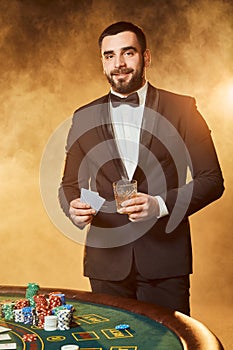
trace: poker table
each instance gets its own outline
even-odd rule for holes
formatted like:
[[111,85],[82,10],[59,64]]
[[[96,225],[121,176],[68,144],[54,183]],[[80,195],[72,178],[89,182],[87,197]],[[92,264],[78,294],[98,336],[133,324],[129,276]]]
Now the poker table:
[[[73,321],[69,330],[61,331],[46,331],[36,326],[13,322],[0,317],[0,326],[10,328],[9,334],[11,338],[11,342],[16,342],[18,350],[59,350],[63,346],[69,344],[78,345],[80,350],[84,349],[95,350],[211,350],[222,350],[223,348],[220,342],[217,338],[206,326],[194,319],[178,312],[173,312],[155,305],[134,300],[89,292],[73,290],[59,289],[60,292],[65,294],[66,302],[73,305],[75,310],[73,317]],[[7,300],[16,300],[25,297],[26,287],[4,286],[0,286],[0,303]],[[24,342],[23,335],[32,333],[37,335],[36,341],[31,342]],[[40,288],[40,293],[47,295],[55,290],[51,288]],[[128,329],[119,330],[115,329],[115,325],[124,324],[130,325]],[[0,341],[0,345],[8,342],[4,341]]]

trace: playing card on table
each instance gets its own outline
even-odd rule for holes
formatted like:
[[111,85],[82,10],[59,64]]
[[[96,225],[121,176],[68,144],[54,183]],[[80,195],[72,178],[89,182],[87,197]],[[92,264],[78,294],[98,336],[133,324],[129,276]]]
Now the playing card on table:
[[105,201],[106,200],[102,197],[96,192],[82,188],[81,189],[81,196],[80,198],[81,202],[88,204],[94,209],[98,212],[102,206]]
[[0,333],[6,332],[11,330],[11,329],[6,327],[0,326]]
[[17,344],[15,343],[6,343],[4,344],[0,344],[0,350],[9,349],[17,349]]
[[11,340],[11,338],[9,334],[7,333],[3,333],[5,334],[0,334],[0,341],[7,340]]

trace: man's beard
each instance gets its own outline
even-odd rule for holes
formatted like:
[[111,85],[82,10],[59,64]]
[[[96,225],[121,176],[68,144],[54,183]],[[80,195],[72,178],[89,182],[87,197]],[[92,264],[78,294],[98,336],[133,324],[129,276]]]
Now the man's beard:
[[[115,91],[122,94],[129,94],[137,90],[142,87],[144,80],[144,65],[143,63],[139,69],[140,70],[134,71],[133,69],[129,68],[121,68],[113,70],[109,75],[106,74],[107,79],[111,86],[114,90]],[[130,73],[134,73],[129,81],[125,81],[125,79],[118,79],[116,82],[114,79],[114,75],[121,74],[125,74]]]

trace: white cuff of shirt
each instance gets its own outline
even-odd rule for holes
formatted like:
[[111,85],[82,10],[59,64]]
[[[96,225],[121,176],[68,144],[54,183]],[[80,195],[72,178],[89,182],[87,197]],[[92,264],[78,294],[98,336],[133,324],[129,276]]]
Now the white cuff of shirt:
[[156,200],[157,199],[159,206],[159,216],[158,214],[157,218],[162,218],[164,216],[168,215],[169,213],[167,209],[166,205],[162,197],[158,196],[155,196]]

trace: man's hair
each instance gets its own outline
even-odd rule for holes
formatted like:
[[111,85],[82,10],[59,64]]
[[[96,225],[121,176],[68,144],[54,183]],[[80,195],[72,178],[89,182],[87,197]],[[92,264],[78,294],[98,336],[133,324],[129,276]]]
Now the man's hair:
[[135,33],[136,36],[141,48],[143,54],[147,47],[146,39],[145,35],[141,28],[129,22],[125,22],[121,21],[122,22],[117,22],[113,24],[112,24],[105,29],[100,36],[98,42],[100,48],[101,48],[104,37],[108,36],[115,35],[122,32],[129,31]]

